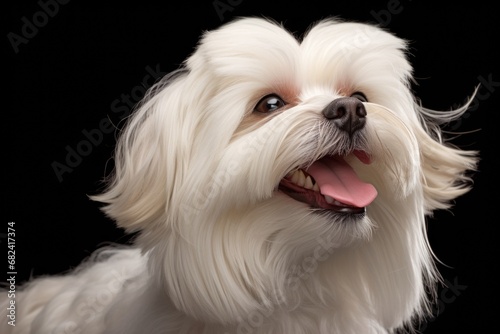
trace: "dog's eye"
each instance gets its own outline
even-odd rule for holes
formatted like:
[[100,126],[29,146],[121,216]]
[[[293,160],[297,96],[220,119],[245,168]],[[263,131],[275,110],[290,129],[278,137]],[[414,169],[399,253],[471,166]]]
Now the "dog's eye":
[[365,94],[361,92],[356,92],[352,94],[351,97],[355,97],[356,98],[362,102],[368,102],[368,100]]
[[257,104],[254,110],[254,111],[262,113],[267,113],[275,111],[286,105],[286,104],[282,98],[275,94],[269,94],[261,99]]

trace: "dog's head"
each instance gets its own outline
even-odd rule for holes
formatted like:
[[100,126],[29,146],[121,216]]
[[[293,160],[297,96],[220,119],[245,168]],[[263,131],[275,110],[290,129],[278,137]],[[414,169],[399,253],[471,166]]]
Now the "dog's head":
[[[107,192],[96,198],[108,204],[104,210],[128,231],[140,231],[139,243],[150,256],[150,269],[178,308],[199,319],[232,323],[255,310],[283,308],[302,300],[338,305],[339,314],[357,300],[368,313],[373,312],[387,328],[398,326],[416,314],[424,314],[427,308],[424,284],[437,278],[425,235],[424,216],[435,209],[447,207],[450,200],[467,191],[465,171],[474,167],[473,153],[459,150],[443,143],[438,125],[460,116],[467,107],[443,113],[423,109],[416,102],[410,90],[412,70],[405,56],[406,42],[374,26],[328,20],[314,25],[301,41],[276,24],[262,19],[240,19],[203,36],[199,46],[183,67],[156,85],[141,104],[121,135],[115,159],[116,169]],[[305,261],[313,261],[314,270],[304,269]]]

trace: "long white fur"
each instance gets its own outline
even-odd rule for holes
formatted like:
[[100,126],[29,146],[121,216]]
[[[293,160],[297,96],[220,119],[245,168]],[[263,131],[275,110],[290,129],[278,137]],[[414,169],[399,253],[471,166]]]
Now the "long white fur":
[[[63,276],[39,278],[18,289],[16,296],[16,327],[7,324],[5,313],[8,300],[2,291],[0,333],[358,333],[389,333],[410,329],[429,314],[438,276],[427,239],[425,216],[437,209],[448,208],[450,200],[468,191],[467,171],[475,168],[475,152],[463,151],[444,143],[438,125],[459,117],[468,107],[442,113],[420,108],[409,90],[413,72],[405,56],[406,42],[381,29],[365,24],[325,20],[313,26],[301,41],[277,24],[261,18],[240,19],[204,35],[195,53],[187,59],[182,69],[164,79],[150,91],[121,134],[115,157],[116,168],[106,192],[94,199],[107,204],[103,210],[128,232],[141,232],[133,248],[119,247],[102,250],[75,272]],[[371,154],[374,163],[366,166],[350,155],[346,158],[361,177],[375,186],[379,195],[367,209],[366,217],[358,221],[346,221],[334,215],[323,215],[278,191],[276,186],[286,173],[332,152],[346,153],[360,147]],[[320,111],[334,99],[360,90],[368,96],[366,126],[356,144],[347,140],[324,120]],[[253,107],[264,94],[279,93],[294,99],[287,109],[239,131],[240,124],[252,114]]]

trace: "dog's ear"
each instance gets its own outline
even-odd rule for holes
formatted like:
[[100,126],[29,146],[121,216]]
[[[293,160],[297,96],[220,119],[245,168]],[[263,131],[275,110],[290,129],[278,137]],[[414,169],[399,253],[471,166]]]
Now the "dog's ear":
[[129,119],[119,137],[114,157],[115,167],[112,175],[108,181],[106,192],[91,198],[104,203],[103,211],[129,233],[141,230],[149,224],[156,224],[164,220],[167,208],[172,197],[182,179],[190,143],[192,143],[192,129],[183,118],[190,117],[181,110],[186,107],[182,93],[186,75],[185,71],[179,70],[166,77],[149,90],[146,96]]
[[477,161],[477,152],[462,150],[445,142],[442,136],[442,132],[439,126],[444,123],[450,122],[462,116],[467,109],[469,104],[457,109],[444,112],[435,111],[416,106],[419,113],[422,117],[421,125],[415,131],[420,147],[422,169],[423,187],[426,213],[430,213],[436,209],[444,209],[450,207],[450,201],[470,190],[471,180],[467,173],[468,171],[475,170]]

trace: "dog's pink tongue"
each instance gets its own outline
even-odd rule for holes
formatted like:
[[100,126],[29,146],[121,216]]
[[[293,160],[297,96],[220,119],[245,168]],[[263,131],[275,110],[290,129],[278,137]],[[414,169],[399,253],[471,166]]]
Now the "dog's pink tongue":
[[[370,204],[377,196],[377,192],[373,185],[366,183],[359,179],[352,167],[340,156],[334,157],[325,157],[313,163],[306,171],[309,174],[314,178],[320,189],[321,194],[330,196],[340,202],[357,207],[364,207]],[[370,162],[367,156],[360,156],[356,154],[361,161],[365,163]]]

